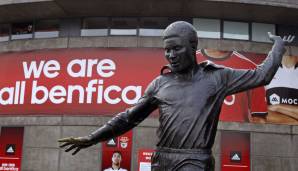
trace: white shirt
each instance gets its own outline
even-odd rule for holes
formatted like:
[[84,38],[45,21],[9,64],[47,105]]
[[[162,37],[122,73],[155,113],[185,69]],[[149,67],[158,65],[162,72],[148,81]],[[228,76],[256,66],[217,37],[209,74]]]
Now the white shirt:
[[279,68],[269,85],[265,86],[266,90],[266,94],[269,104],[273,105],[278,104],[282,104],[297,105],[298,103],[298,67],[296,68],[294,67],[288,68],[284,66],[283,67],[279,67]]
[[279,67],[279,68],[269,85],[268,85],[264,88],[269,89],[277,87],[284,87],[289,88],[298,89],[298,68],[295,68],[294,66],[290,68],[283,66],[284,67]]

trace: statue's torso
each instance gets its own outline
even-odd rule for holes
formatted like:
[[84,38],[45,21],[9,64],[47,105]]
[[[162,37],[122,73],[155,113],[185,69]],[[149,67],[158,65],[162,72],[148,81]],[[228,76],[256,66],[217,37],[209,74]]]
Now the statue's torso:
[[159,140],[157,146],[183,149],[204,148],[211,148],[213,144],[221,105],[225,96],[223,91],[223,87],[220,83],[219,74],[219,70],[209,71],[207,72],[201,69],[190,79],[180,79],[172,73],[161,76],[157,81],[156,93],[153,95],[158,99],[160,114],[160,126],[158,130],[158,136]]

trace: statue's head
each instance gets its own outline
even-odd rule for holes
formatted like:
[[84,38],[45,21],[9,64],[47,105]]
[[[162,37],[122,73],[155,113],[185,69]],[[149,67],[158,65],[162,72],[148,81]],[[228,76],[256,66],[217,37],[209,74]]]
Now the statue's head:
[[163,37],[165,53],[165,56],[169,63],[171,68],[172,72],[181,73],[185,72],[192,68],[197,64],[196,57],[196,52],[198,41],[197,33],[195,28],[189,23],[182,21],[178,21],[171,24],[165,29]]

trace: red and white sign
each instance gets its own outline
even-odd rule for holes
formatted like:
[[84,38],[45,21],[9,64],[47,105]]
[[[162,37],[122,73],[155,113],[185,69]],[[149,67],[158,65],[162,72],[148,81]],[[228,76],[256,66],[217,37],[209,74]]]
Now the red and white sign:
[[112,166],[112,158],[114,153],[120,153],[121,157],[120,166],[123,170],[125,169],[128,171],[130,171],[131,167],[131,159],[132,143],[132,139],[133,135],[132,131],[130,131],[118,137],[112,139],[108,141],[102,143],[102,170],[106,170],[105,169],[109,170]]
[[81,49],[73,49],[47,50],[24,52],[4,53],[0,54],[0,114],[83,114],[109,114],[122,111],[130,105],[135,104],[142,95],[148,84],[159,74],[162,67],[166,62],[162,49],[152,48],[148,49],[134,48],[129,49],[117,48],[83,48]]
[[138,153],[138,171],[151,171],[151,158],[153,154],[154,150],[150,149],[140,149]]
[[22,152],[24,128],[3,127],[1,128],[0,145],[0,171],[21,171]]
[[250,171],[250,133],[236,132],[222,131],[221,134],[221,171]]

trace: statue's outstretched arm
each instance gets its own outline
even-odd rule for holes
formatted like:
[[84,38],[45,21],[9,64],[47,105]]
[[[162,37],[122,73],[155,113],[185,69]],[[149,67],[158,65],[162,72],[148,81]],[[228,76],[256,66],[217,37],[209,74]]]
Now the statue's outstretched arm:
[[66,153],[67,152],[74,150],[73,155],[74,155],[82,149],[89,147],[99,142],[108,140],[112,138],[120,135],[128,131],[139,124],[143,120],[158,107],[158,100],[154,97],[152,92],[154,89],[154,82],[149,85],[146,91],[144,96],[140,99],[136,105],[130,108],[125,111],[118,114],[105,124],[87,136],[74,138],[75,137],[70,137],[64,138],[57,140],[61,143],[60,147],[65,149]]
[[290,43],[294,40],[294,36],[285,36],[283,39],[279,36],[274,35],[269,32],[268,35],[270,39],[274,42],[272,49],[269,53],[267,57],[261,65],[258,65],[256,69],[249,70],[241,69],[237,69],[225,68],[221,74],[222,79],[226,86],[226,94],[229,95],[233,94],[253,88],[264,85],[269,84],[276,72],[281,62],[283,55],[285,52],[285,44]]

